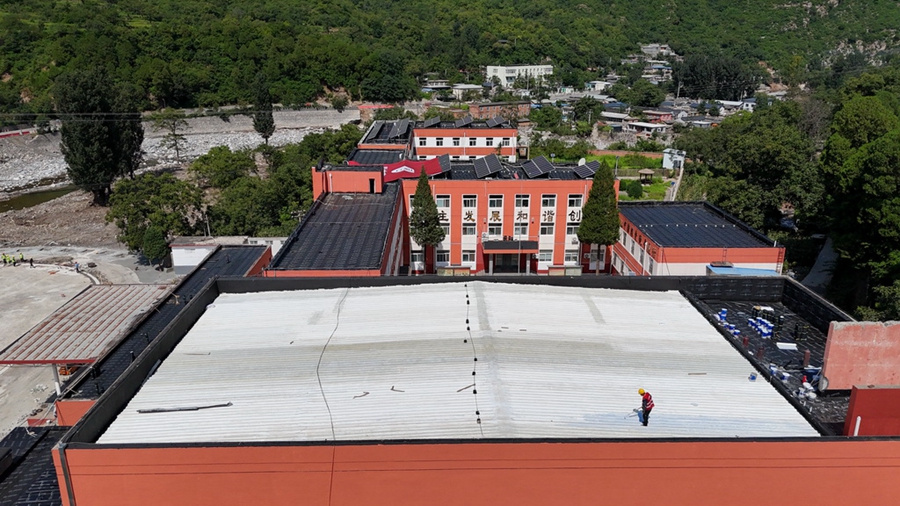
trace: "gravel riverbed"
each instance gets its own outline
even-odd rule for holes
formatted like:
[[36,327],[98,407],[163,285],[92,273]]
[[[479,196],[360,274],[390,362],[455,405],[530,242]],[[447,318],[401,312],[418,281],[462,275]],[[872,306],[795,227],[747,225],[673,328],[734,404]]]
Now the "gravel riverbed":
[[[58,134],[42,134],[0,139],[0,200],[35,187],[66,182],[66,165],[60,150]],[[188,127],[183,132],[186,138],[185,146],[181,154],[182,164],[208,152],[213,147],[225,145],[234,150],[256,147],[264,141],[253,129],[251,118],[244,116],[233,116],[227,122],[217,117],[188,118]],[[276,130],[269,143],[276,146],[299,142],[305,135],[338,127],[342,124],[359,119],[358,109],[347,109],[342,114],[332,109],[312,109],[295,111],[275,111]],[[162,167],[180,165],[173,151],[161,145],[165,132],[155,131],[150,123],[145,123],[144,160],[148,166]]]

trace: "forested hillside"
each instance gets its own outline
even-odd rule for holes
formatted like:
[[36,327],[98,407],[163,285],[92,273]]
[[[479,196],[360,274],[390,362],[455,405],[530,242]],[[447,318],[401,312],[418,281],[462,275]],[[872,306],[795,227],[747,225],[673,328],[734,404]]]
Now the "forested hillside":
[[48,93],[51,83],[67,69],[101,64],[118,80],[135,84],[145,99],[145,108],[223,105],[250,101],[251,84],[258,71],[264,72],[271,83],[274,101],[300,105],[329,90],[344,89],[355,99],[398,101],[415,96],[417,78],[434,71],[453,79],[479,80],[478,67],[493,64],[552,62],[564,83],[576,85],[616,65],[622,56],[636,51],[638,42],[669,43],[680,55],[720,54],[754,64],[761,61],[785,74],[814,76],[825,67],[845,74],[849,68],[889,56],[898,40],[895,27],[900,26],[900,6],[887,0],[818,0],[790,3],[768,0],[648,0],[636,1],[566,0],[293,0],[120,0],[116,1],[0,0],[0,112],[46,112],[52,110]]

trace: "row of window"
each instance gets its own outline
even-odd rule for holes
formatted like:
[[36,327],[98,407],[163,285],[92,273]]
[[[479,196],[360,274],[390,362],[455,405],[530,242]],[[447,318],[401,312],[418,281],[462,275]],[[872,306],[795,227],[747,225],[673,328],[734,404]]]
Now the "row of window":
[[[439,137],[434,139],[435,143],[434,145],[438,147],[443,147],[446,141],[448,146],[458,147],[462,146],[462,138],[443,138]],[[511,145],[511,138],[484,138],[484,146],[493,147],[497,142],[497,146],[508,147]],[[468,137],[468,147],[474,147],[478,146],[478,137]],[[418,140],[418,147],[427,147],[429,138],[421,137]]]
[[[530,207],[530,200],[531,196],[527,194],[520,194],[515,196],[514,202],[515,208],[526,208]],[[556,208],[556,195],[552,194],[545,194],[541,196],[541,208]],[[582,207],[583,201],[583,195],[579,194],[570,194],[568,197],[568,208],[577,208]],[[488,195],[488,208],[502,208],[504,195]],[[462,208],[476,208],[478,199],[477,195],[463,195],[462,200]],[[436,195],[435,200],[438,208],[449,208],[451,201],[451,195]]]
[[[517,237],[528,237],[528,223],[516,223],[513,228],[513,235]],[[554,235],[554,223],[546,222],[540,223],[540,236],[550,236]],[[491,236],[502,236],[502,223],[490,223],[487,228],[487,233]],[[477,232],[476,225],[471,223],[464,223],[462,226],[462,236],[476,236]],[[568,223],[566,227],[566,235],[577,236],[579,225],[578,223]],[[442,224],[441,226],[445,234],[449,239],[450,229],[450,224]]]
[[[435,250],[435,262],[439,265],[449,265],[450,261],[450,250]],[[564,259],[564,263],[568,265],[577,265],[579,262],[579,250],[565,250]],[[474,264],[476,252],[473,250],[462,250],[461,264]],[[551,263],[553,260],[553,254],[552,250],[539,250],[538,257],[538,262],[543,263]],[[424,252],[420,251],[412,251],[410,260],[414,263],[420,263],[424,262]]]

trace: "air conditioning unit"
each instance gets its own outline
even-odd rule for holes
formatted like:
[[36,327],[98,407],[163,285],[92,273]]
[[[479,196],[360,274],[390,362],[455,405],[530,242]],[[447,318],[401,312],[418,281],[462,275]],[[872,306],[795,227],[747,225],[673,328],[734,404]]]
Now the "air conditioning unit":
[[573,237],[571,240],[571,244],[575,245],[579,244],[579,241],[577,237]]

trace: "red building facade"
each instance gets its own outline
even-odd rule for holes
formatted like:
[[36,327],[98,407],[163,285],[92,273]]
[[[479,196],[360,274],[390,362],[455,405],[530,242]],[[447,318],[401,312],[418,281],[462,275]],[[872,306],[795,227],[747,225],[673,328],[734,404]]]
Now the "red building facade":
[[[430,183],[446,235],[444,241],[432,250],[427,251],[407,236],[406,250],[409,255],[411,272],[430,272],[432,263],[436,268],[449,267],[467,268],[473,273],[537,273],[592,272],[596,269],[597,247],[581,244],[576,235],[582,216],[582,209],[592,185],[592,180],[524,179],[456,180],[432,179]],[[401,181],[405,216],[412,212],[411,204],[417,183],[414,178]],[[605,246],[599,249],[600,271],[608,271],[608,255]]]

